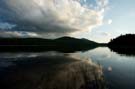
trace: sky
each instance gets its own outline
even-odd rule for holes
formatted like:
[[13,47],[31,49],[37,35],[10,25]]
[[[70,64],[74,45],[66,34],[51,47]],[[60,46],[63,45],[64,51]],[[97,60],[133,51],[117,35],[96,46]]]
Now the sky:
[[135,24],[135,0],[0,0],[0,36],[3,37],[34,37],[51,38],[51,39],[60,37],[65,36],[69,36],[79,38],[87,38],[87,39],[102,43],[105,42],[105,43],[110,41],[110,39],[114,38],[122,34],[135,33],[134,27],[135,28],[134,22]]

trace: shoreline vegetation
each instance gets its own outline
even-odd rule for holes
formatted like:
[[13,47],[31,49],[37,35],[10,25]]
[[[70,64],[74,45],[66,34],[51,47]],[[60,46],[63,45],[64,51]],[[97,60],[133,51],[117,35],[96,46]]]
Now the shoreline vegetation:
[[128,34],[124,35],[121,35],[114,39],[110,39],[112,40],[108,43],[108,46],[112,47],[113,46],[123,48],[124,47],[129,48],[133,47],[131,48],[135,48],[135,34]]
[[13,52],[16,51],[24,51],[28,52],[33,51],[39,51],[37,52],[44,51],[51,51],[56,50],[54,51],[69,52],[82,51],[86,51],[92,49],[93,49],[100,46],[106,46],[106,44],[97,43],[93,41],[88,40],[83,38],[84,39],[80,39],[69,37],[63,37],[55,39],[51,39],[35,38],[0,38],[0,48],[2,52],[5,51]]
[[135,55],[135,34],[125,34],[127,35],[122,35],[114,39],[110,39],[112,40],[108,43],[98,43],[84,38],[80,39],[71,37],[63,37],[55,39],[51,39],[37,38],[0,38],[0,52],[40,52],[51,51],[55,51],[67,53],[81,51],[86,51],[99,47],[108,47],[113,51],[118,53],[118,54]]
[[125,34],[127,35],[122,35],[116,38],[111,40],[108,44],[108,47],[113,51],[119,53],[117,54],[131,55],[129,56],[135,55],[135,50],[134,52],[135,48],[135,34]]

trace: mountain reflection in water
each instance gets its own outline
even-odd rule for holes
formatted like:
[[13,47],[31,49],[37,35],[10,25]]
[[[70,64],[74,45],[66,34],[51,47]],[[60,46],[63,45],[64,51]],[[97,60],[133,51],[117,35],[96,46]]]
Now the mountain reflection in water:
[[[82,59],[84,60],[80,60],[79,57],[76,58],[72,56],[69,55],[71,54],[67,54],[52,52],[47,52],[49,53],[45,53],[38,55],[38,53],[34,54],[24,54],[26,53],[21,54],[13,55],[9,53],[5,54],[1,54],[1,63],[5,63],[4,66],[0,66],[1,79],[0,81],[1,87],[5,87],[5,89],[105,89],[105,83],[103,78],[102,69],[100,66],[92,62],[93,61]],[[7,55],[9,56],[4,56]],[[6,65],[7,63],[7,66],[5,66]]]

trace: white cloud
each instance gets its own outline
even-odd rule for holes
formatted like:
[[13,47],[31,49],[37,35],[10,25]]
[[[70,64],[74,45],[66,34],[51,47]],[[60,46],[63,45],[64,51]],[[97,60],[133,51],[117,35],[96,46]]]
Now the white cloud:
[[108,24],[112,24],[112,20],[110,18],[108,21]]
[[108,7],[109,1],[110,0],[96,0],[98,5],[103,8],[104,8]]
[[[32,30],[32,32],[39,33],[43,32],[45,34],[55,34],[60,33],[58,34],[64,35],[76,32],[87,31],[97,26],[102,25],[104,16],[104,12],[106,7],[108,4],[108,0],[97,0],[97,6],[94,6],[98,9],[91,9],[86,6],[82,5],[81,6],[80,0],[6,0],[7,5],[14,11],[16,16],[17,16],[15,20],[19,20],[17,22],[25,23],[29,25],[33,26],[37,29]],[[86,2],[86,0],[83,1]],[[28,31],[29,33],[29,30]]]

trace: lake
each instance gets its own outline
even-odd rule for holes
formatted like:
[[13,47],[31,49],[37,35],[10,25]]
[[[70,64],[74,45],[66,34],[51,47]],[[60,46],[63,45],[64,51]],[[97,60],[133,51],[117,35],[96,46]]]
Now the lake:
[[123,54],[119,54],[110,50],[108,47],[99,47],[86,51],[80,51],[72,53],[63,53],[54,51],[44,52],[28,52],[10,53],[8,52],[0,53],[0,81],[1,87],[5,87],[5,89],[134,89],[135,87],[135,56],[131,55],[130,56]]

